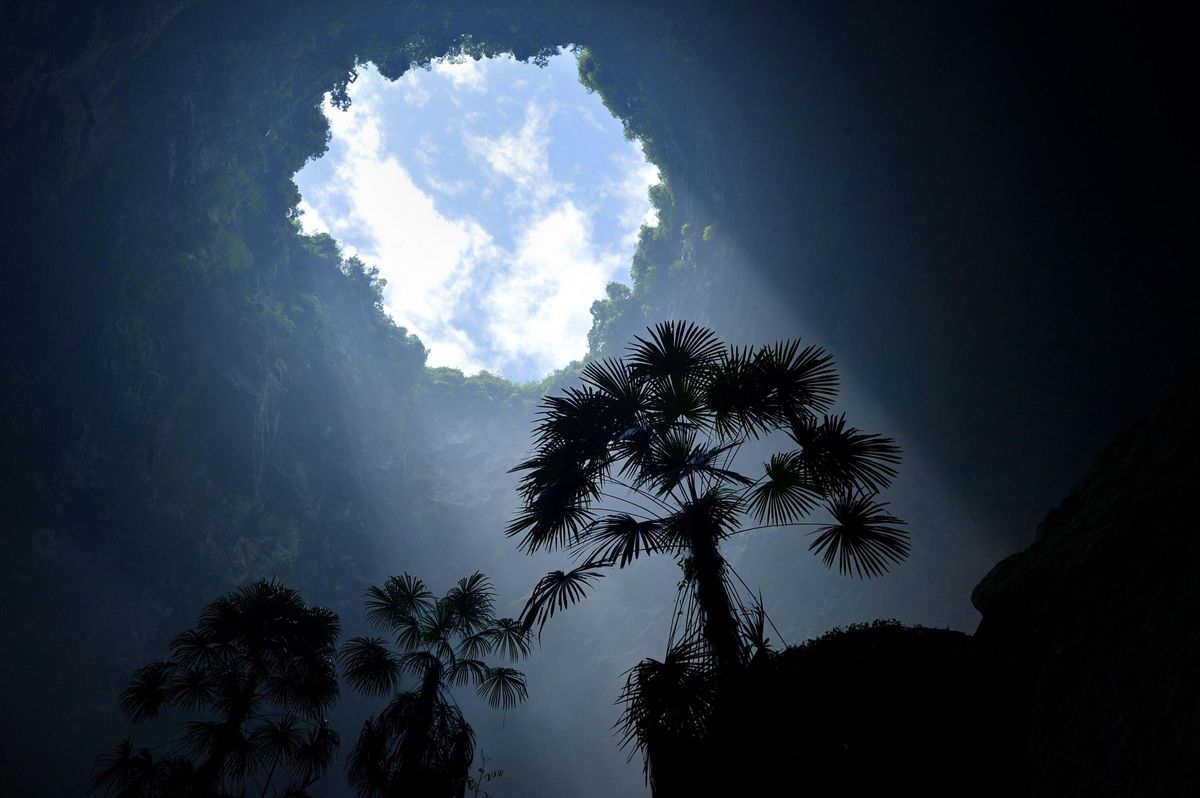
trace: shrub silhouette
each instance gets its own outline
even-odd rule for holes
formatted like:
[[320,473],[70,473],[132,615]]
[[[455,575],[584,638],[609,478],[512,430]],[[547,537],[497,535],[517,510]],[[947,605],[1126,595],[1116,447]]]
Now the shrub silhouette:
[[199,715],[185,724],[184,734],[166,746],[167,754],[158,758],[149,748],[135,748],[130,738],[122,742],[112,754],[102,757],[100,769],[88,789],[126,797],[241,794],[249,784],[260,795],[299,796],[327,771],[339,744],[338,735],[325,723],[325,715],[339,694],[333,658],[340,627],[337,616],[327,609],[308,606],[295,590],[262,580],[211,602],[201,613],[197,626],[173,639],[170,659],[150,663],[137,671],[120,698],[121,708],[137,723],[156,717],[170,709]]

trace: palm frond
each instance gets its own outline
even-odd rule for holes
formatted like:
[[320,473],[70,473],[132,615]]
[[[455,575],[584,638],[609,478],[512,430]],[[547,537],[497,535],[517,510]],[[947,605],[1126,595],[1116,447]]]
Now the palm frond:
[[251,742],[258,747],[260,757],[265,761],[271,761],[275,759],[289,760],[293,757],[304,740],[304,728],[294,716],[286,714],[277,719],[266,719],[252,730],[250,736]]
[[555,571],[548,574],[539,581],[521,613],[521,621],[525,630],[529,630],[536,623],[540,631],[555,612],[580,601],[586,596],[586,590],[597,579],[604,575],[596,572],[597,566],[585,564],[567,572]]
[[621,421],[620,415],[614,412],[614,399],[586,385],[582,388],[568,388],[560,395],[543,397],[534,432],[534,437],[538,447],[543,449],[567,445],[588,453],[594,457],[599,455]]
[[490,628],[475,633],[463,636],[459,642],[455,654],[455,658],[478,659],[492,653],[495,639]]
[[711,367],[722,351],[723,347],[711,330],[689,322],[665,321],[656,325],[648,331],[649,338],[636,337],[636,342],[629,347],[628,361],[631,365],[634,375],[656,380],[680,379],[701,374]]
[[660,496],[667,494],[689,478],[699,475],[706,475],[724,482],[732,482],[748,486],[754,483],[740,473],[720,467],[716,464],[722,456],[739,445],[739,440],[710,446],[698,442],[697,432],[691,428],[676,428],[655,439],[652,448],[652,454],[639,473],[639,483],[652,485]]
[[811,419],[793,425],[789,435],[802,446],[802,457],[811,479],[828,493],[856,489],[876,493],[889,485],[897,473],[895,467],[900,461],[900,450],[893,440],[877,434],[868,434],[846,425],[845,415],[825,416],[821,424]]
[[[617,726],[622,738],[622,748],[634,743],[644,753],[662,752],[671,748],[681,755],[680,748],[696,748],[704,738],[711,713],[715,687],[714,679],[705,654],[699,644],[691,642],[672,647],[662,662],[652,659],[644,660],[628,672],[621,699],[624,709]],[[647,771],[654,767],[647,757]]]
[[826,411],[837,394],[838,380],[831,356],[819,347],[810,345],[801,349],[799,338],[788,341],[782,341],[759,351],[759,367],[765,387],[769,388],[779,419],[798,418]]
[[401,672],[400,660],[386,647],[385,641],[379,638],[355,637],[346,643],[339,655],[347,682],[356,690],[372,695],[386,695],[395,691],[399,684]]
[[188,630],[177,636],[170,644],[173,660],[185,667],[202,670],[216,666],[228,658],[228,648],[215,645],[212,639],[196,630]]
[[713,431],[722,438],[757,437],[775,428],[778,421],[778,409],[762,368],[762,359],[749,348],[730,347],[718,360],[704,389],[704,401],[712,415]]
[[803,457],[798,453],[774,453],[768,463],[764,464],[764,480],[755,486],[749,495],[748,509],[760,521],[765,521],[771,524],[788,524],[806,516],[816,505],[821,495],[819,488],[810,481]]
[[898,527],[905,523],[885,511],[886,503],[873,502],[874,495],[845,493],[829,503],[829,509],[836,523],[816,530],[817,537],[808,548],[821,556],[826,566],[832,568],[836,562],[839,572],[844,575],[856,574],[860,578],[873,577],[885,573],[891,564],[901,562],[909,554],[908,533]]
[[399,665],[402,671],[412,674],[420,681],[424,681],[431,673],[441,675],[444,669],[444,659],[431,651],[417,651],[405,654],[398,658]]
[[444,599],[455,620],[455,629],[466,634],[472,634],[485,628],[491,619],[495,595],[495,591],[487,577],[477,572],[469,576],[463,578],[449,591]]
[[299,773],[302,783],[306,785],[315,781],[323,775],[331,765],[340,746],[340,734],[326,723],[322,723],[310,728],[309,733],[289,761]]
[[489,633],[491,637],[494,650],[501,656],[511,660],[516,660],[528,656],[532,649],[532,638],[530,632],[517,620],[510,618],[502,618],[494,621]]
[[126,738],[117,747],[113,753],[101,756],[98,763],[100,769],[89,782],[87,789],[89,793],[98,791],[102,789],[121,796],[151,794],[155,775],[155,762],[151,751],[146,748],[134,749],[132,739]]
[[390,747],[391,734],[387,724],[370,717],[364,724],[355,745],[351,748],[346,764],[349,783],[361,798],[383,798],[392,792],[392,770],[391,766],[392,754]]
[[177,669],[174,677],[169,684],[168,688],[171,694],[170,703],[188,711],[195,711],[205,707],[212,702],[215,694],[215,685],[209,671],[192,668]]
[[365,602],[366,612],[369,621],[378,628],[397,630],[409,619],[419,616],[429,608],[433,601],[433,595],[426,588],[423,582],[406,573],[401,576],[391,576],[381,588],[374,586],[368,588]]
[[[617,427],[627,427],[635,424],[638,418],[648,410],[648,393],[645,383],[636,377],[631,366],[619,359],[606,358],[592,361],[585,366],[581,375],[583,382],[604,399],[603,408],[607,415],[609,423]],[[611,428],[606,424],[604,428],[606,432]]]
[[174,662],[160,661],[144,666],[137,671],[120,697],[120,707],[136,723],[158,716],[164,707],[169,706],[173,697],[173,679],[177,666]]
[[589,565],[604,566],[615,564],[623,568],[644,553],[648,555],[659,552],[664,548],[661,534],[662,522],[655,520],[640,521],[627,514],[614,514],[597,520],[588,529],[586,533],[573,548],[577,552],[584,549],[592,549],[584,562]]
[[472,683],[479,684],[488,676],[488,666],[480,659],[456,659],[446,670],[445,677],[450,683],[456,686],[461,686]]
[[507,710],[526,700],[528,695],[524,674],[514,669],[506,667],[488,668],[487,676],[479,683],[477,691],[492,707]]

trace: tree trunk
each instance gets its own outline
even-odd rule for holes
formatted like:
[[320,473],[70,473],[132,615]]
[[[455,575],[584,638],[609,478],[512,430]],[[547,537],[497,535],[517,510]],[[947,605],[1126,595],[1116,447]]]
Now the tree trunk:
[[742,663],[742,650],[737,621],[724,579],[725,563],[718,550],[715,536],[712,529],[705,525],[699,527],[689,534],[692,563],[696,585],[696,594],[702,615],[702,632],[716,659],[718,676],[725,676],[740,670]]

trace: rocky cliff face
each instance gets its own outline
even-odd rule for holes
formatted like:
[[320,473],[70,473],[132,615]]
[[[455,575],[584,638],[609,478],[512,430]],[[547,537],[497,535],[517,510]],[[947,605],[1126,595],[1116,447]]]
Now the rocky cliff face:
[[744,763],[733,782],[753,785],[760,795],[810,789],[866,794],[908,788],[922,795],[1193,796],[1200,793],[1200,641],[1194,622],[1200,614],[1200,547],[1194,512],[1195,483],[1200,471],[1200,379],[1195,379],[1155,414],[1112,440],[1060,506],[1045,518],[1031,547],[997,564],[971,597],[984,617],[975,635],[882,622],[837,631],[755,663],[754,679],[718,732],[720,746],[734,750],[731,761]]
[[1200,789],[1200,638],[1195,629],[1200,612],[1200,543],[1195,512],[1196,480],[1200,472],[1200,380],[1194,380],[1156,414],[1118,436],[1105,447],[1086,476],[1040,526],[1036,540],[1028,549],[999,563],[978,586],[971,598],[984,617],[975,638],[1000,663],[1022,704],[1013,710],[1027,713],[1029,770],[1033,795],[1195,795]]

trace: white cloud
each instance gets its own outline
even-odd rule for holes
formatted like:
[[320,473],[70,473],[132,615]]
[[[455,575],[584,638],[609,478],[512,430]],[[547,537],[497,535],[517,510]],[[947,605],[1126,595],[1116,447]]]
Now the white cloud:
[[467,57],[436,60],[432,64],[432,71],[436,74],[449,80],[455,90],[466,88],[468,91],[481,92],[486,89],[488,63],[484,60],[475,60]]
[[378,267],[382,276],[390,282],[385,294],[385,306],[391,316],[422,338],[431,353],[431,365],[452,365],[472,371],[482,368],[477,347],[453,321],[461,300],[472,284],[474,272],[483,262],[493,260],[497,253],[488,233],[471,221],[449,219],[440,213],[433,199],[416,186],[409,172],[387,150],[377,107],[380,95],[366,85],[347,112],[331,112],[334,139],[344,143],[331,185],[316,201],[324,200],[328,208],[336,198],[346,203],[347,211],[331,221],[332,229],[350,238],[362,241],[361,258]]
[[501,366],[518,359],[532,357],[541,373],[547,373],[586,353],[586,336],[591,324],[590,307],[593,301],[603,295],[604,287],[625,262],[619,253],[599,253],[593,242],[588,218],[572,201],[566,201],[531,224],[520,236],[512,267],[495,280],[484,302],[489,311],[488,332],[502,359]]
[[464,132],[463,137],[468,150],[474,157],[481,158],[494,174],[511,182],[515,190],[510,193],[510,203],[515,206],[544,204],[570,188],[569,184],[556,183],[552,178],[549,160],[549,139],[548,127],[553,111],[553,107],[546,109],[531,101],[526,107],[524,121],[519,129],[494,136],[487,136]]
[[[609,176],[598,185],[578,187],[554,174],[549,156],[556,103],[527,101],[515,129],[497,129],[495,113],[463,112],[438,126],[446,132],[420,134],[403,153],[390,148],[382,121],[389,95],[414,106],[427,102],[432,79],[425,70],[413,70],[391,85],[369,68],[352,87],[353,104],[347,113],[326,108],[333,134],[325,181],[304,189],[302,224],[308,232],[327,231],[339,238],[347,255],[356,253],[386,277],[385,310],[400,324],[419,336],[430,351],[429,364],[454,366],[470,373],[483,369],[528,377],[544,374],[585,354],[591,302],[603,296],[605,284],[626,274],[638,226],[652,216],[646,192],[658,173],[644,161],[636,144],[627,144],[613,159]],[[486,66],[478,62],[434,65],[433,71],[451,86],[473,91],[486,85]],[[458,140],[481,170],[478,178],[451,160]],[[466,208],[473,207],[496,228],[487,230]],[[496,215],[495,208],[510,209],[506,217]]]

